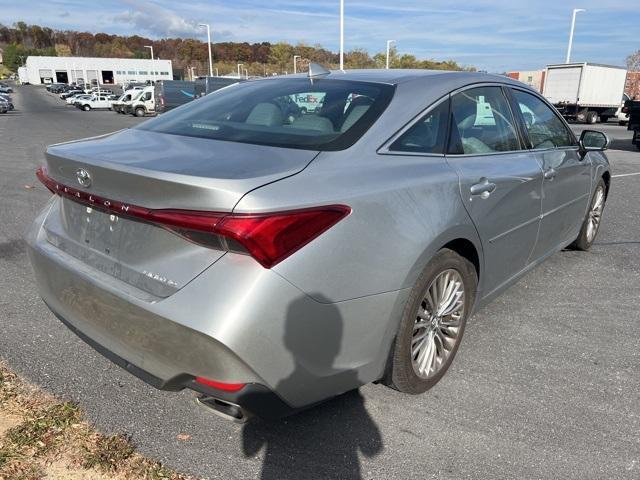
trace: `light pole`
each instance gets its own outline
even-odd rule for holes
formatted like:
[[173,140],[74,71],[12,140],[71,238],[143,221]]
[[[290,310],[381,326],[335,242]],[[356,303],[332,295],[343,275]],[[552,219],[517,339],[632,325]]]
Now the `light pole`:
[[584,12],[587,10],[583,9],[573,9],[572,20],[570,32],[568,48],[567,52],[566,61],[565,63],[570,63],[570,59],[572,47],[574,31],[575,28],[576,14],[580,12]]
[[189,67],[189,68],[191,75],[191,80],[194,81],[195,81],[195,67],[193,66]]
[[154,56],[153,51],[153,46],[144,46],[144,48],[149,48],[150,50],[152,65],[153,72],[153,76],[154,84],[156,83],[156,72]]
[[393,43],[396,41],[394,40],[387,40],[386,45],[386,69],[389,69],[389,65],[390,47],[391,43]]
[[201,27],[206,27],[207,31],[208,48],[209,62],[209,76],[213,76],[213,72],[212,53],[211,40],[210,29],[210,25],[208,24],[202,24],[204,23],[198,25]]
[[298,73],[297,72],[297,67],[296,62],[298,58],[302,58],[301,57],[300,55],[295,55],[293,56],[294,74]]
[[240,80],[241,76],[241,66],[243,66],[242,62],[237,64],[238,73],[238,77]]
[[245,79],[248,79],[248,69],[244,68],[243,68],[245,75]]
[[340,71],[344,70],[344,0],[340,0]]

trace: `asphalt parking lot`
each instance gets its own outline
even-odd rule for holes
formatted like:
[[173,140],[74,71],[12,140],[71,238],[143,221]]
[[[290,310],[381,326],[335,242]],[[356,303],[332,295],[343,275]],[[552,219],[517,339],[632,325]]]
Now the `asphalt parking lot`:
[[[22,376],[56,395],[79,402],[100,431],[129,433],[140,450],[178,470],[207,478],[246,479],[261,477],[271,479],[396,479],[459,478],[640,479],[640,152],[630,144],[631,133],[613,123],[589,127],[605,130],[613,140],[609,155],[614,177],[599,236],[590,253],[567,251],[556,254],[471,319],[456,360],[442,381],[423,396],[406,396],[379,385],[370,385],[281,422],[254,421],[241,426],[221,419],[196,406],[192,392],[169,393],[157,391],[119,369],[82,342],[55,319],[38,297],[21,235],[50,195],[35,179],[34,170],[43,162],[43,150],[48,144],[105,133],[137,124],[142,120],[105,111],[80,112],[39,87],[17,87],[13,96],[17,111],[0,116],[0,357]],[[176,438],[182,432],[190,436],[187,441]]]

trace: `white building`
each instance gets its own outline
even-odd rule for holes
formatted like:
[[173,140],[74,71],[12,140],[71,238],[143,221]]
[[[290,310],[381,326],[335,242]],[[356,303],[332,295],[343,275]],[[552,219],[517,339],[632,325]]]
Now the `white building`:
[[53,83],[68,83],[75,82],[96,83],[96,79],[102,84],[106,85],[113,84],[121,84],[131,82],[143,82],[157,80],[173,80],[172,60],[148,59],[113,58],[76,57],[62,57],[28,56],[25,65],[26,81],[32,84]]

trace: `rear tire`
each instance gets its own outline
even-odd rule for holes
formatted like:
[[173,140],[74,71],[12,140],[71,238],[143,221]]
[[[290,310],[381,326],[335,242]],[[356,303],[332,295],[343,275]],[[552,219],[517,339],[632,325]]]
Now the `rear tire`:
[[593,111],[589,111],[586,115],[585,122],[588,124],[593,124],[597,123],[598,116],[597,112]]
[[444,375],[454,359],[462,338],[467,319],[470,315],[474,304],[478,279],[474,266],[466,259],[449,249],[442,249],[435,255],[422,272],[411,292],[405,306],[398,333],[395,340],[387,376],[383,383],[404,393],[417,394],[422,393],[434,386]]
[[579,250],[586,251],[590,249],[597,235],[601,223],[602,215],[606,199],[606,187],[603,179],[600,179],[597,185],[591,201],[589,205],[589,209],[582,225],[579,236],[569,247]]

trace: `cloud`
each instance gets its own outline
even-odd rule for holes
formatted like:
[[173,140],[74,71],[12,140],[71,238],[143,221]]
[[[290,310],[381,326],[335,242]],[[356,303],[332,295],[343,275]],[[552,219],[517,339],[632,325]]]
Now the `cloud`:
[[134,26],[139,32],[147,32],[160,37],[193,37],[202,33],[202,29],[198,26],[198,22],[192,19],[185,18],[168,9],[153,3],[141,0],[123,0],[124,3],[130,6],[130,9],[114,16],[114,21],[119,22],[124,22]]

